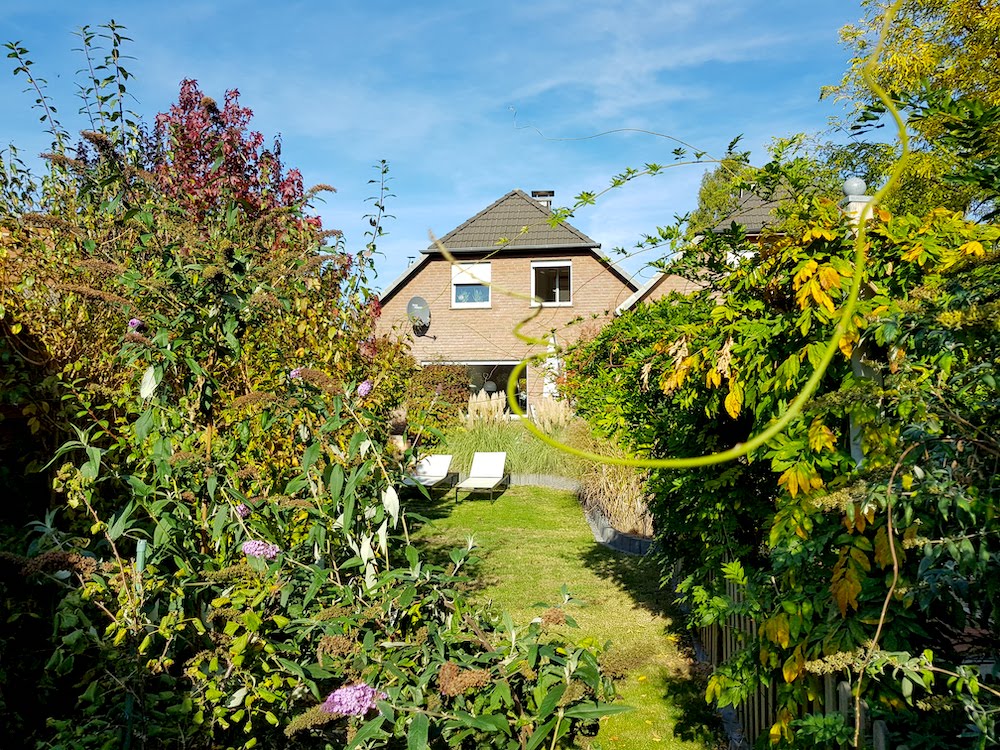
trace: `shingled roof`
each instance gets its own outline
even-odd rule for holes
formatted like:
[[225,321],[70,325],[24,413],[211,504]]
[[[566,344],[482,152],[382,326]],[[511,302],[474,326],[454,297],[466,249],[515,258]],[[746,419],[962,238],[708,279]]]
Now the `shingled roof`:
[[[566,222],[553,226],[549,224],[550,210],[520,190],[513,190],[445,235],[438,240],[451,252],[457,254],[510,248],[520,250],[538,250],[577,247],[598,248],[599,244]],[[436,242],[421,252],[428,254],[441,252]]]
[[779,200],[774,198],[767,200],[752,192],[745,191],[738,200],[735,210],[712,229],[713,233],[721,233],[729,230],[733,222],[744,227],[744,232],[748,235],[759,235],[765,226],[773,223],[775,217],[773,211],[779,205]]

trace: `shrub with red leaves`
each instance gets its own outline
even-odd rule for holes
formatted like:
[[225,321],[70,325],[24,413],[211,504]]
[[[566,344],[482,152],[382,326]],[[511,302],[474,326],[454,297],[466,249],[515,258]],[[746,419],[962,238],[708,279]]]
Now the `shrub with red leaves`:
[[[223,201],[239,201],[251,214],[275,207],[292,207],[300,204],[304,198],[302,174],[296,168],[284,172],[280,157],[280,141],[276,138],[271,149],[264,149],[264,136],[260,133],[249,129],[252,111],[239,105],[239,91],[227,90],[222,108],[210,97],[203,94],[195,80],[185,79],[181,84],[178,102],[156,117],[156,135],[165,145],[166,156],[157,166],[155,171],[160,186],[187,211],[195,217],[204,216]],[[313,216],[309,221],[315,226],[319,220]]]

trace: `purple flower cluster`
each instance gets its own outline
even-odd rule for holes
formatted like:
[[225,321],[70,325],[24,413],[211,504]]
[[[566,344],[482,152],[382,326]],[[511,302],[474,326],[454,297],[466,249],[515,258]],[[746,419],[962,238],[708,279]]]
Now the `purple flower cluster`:
[[249,506],[241,502],[235,509],[240,518],[245,519],[249,517],[252,512]]
[[242,544],[242,553],[248,557],[253,557],[271,560],[275,558],[282,550],[277,545],[258,540],[248,540]]
[[128,321],[128,327],[133,330],[139,330],[144,328],[144,323],[141,319],[137,318],[133,318]]
[[327,713],[344,716],[363,716],[376,706],[376,700],[383,700],[387,698],[386,693],[377,690],[363,683],[342,687],[331,693],[322,705],[322,710]]
[[302,379],[302,368],[299,367],[292,370],[289,374],[290,379]]
[[369,395],[373,388],[373,384],[371,380],[367,379],[358,385],[357,389],[357,393],[359,397],[363,398]]

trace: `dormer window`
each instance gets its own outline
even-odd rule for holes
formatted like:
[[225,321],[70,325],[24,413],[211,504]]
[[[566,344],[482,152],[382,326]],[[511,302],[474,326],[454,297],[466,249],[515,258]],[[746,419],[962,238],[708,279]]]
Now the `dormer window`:
[[561,261],[535,261],[531,263],[531,286],[532,306],[572,306],[572,298],[571,291],[572,263],[568,260]]
[[452,265],[452,308],[491,308],[490,286],[491,280],[491,263],[476,263],[456,264]]

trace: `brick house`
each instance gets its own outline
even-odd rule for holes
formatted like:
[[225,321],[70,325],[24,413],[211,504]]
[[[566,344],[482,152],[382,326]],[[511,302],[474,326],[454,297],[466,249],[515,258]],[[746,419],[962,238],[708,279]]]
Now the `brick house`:
[[[421,257],[383,290],[379,333],[412,337],[412,354],[422,364],[452,364],[468,366],[472,389],[504,390],[512,367],[527,356],[547,352],[547,346],[527,344],[516,337],[513,329],[528,317],[532,319],[521,328],[526,335],[554,342],[558,349],[598,330],[620,304],[637,290],[631,280],[599,253],[599,244],[566,222],[550,226],[552,192],[535,191],[531,197],[519,190],[513,190],[438,240],[455,259],[450,262],[436,242],[421,252]],[[542,395],[547,369],[540,363],[529,367],[519,395],[530,404]],[[418,297],[429,311],[429,325],[415,325],[406,307]]]

